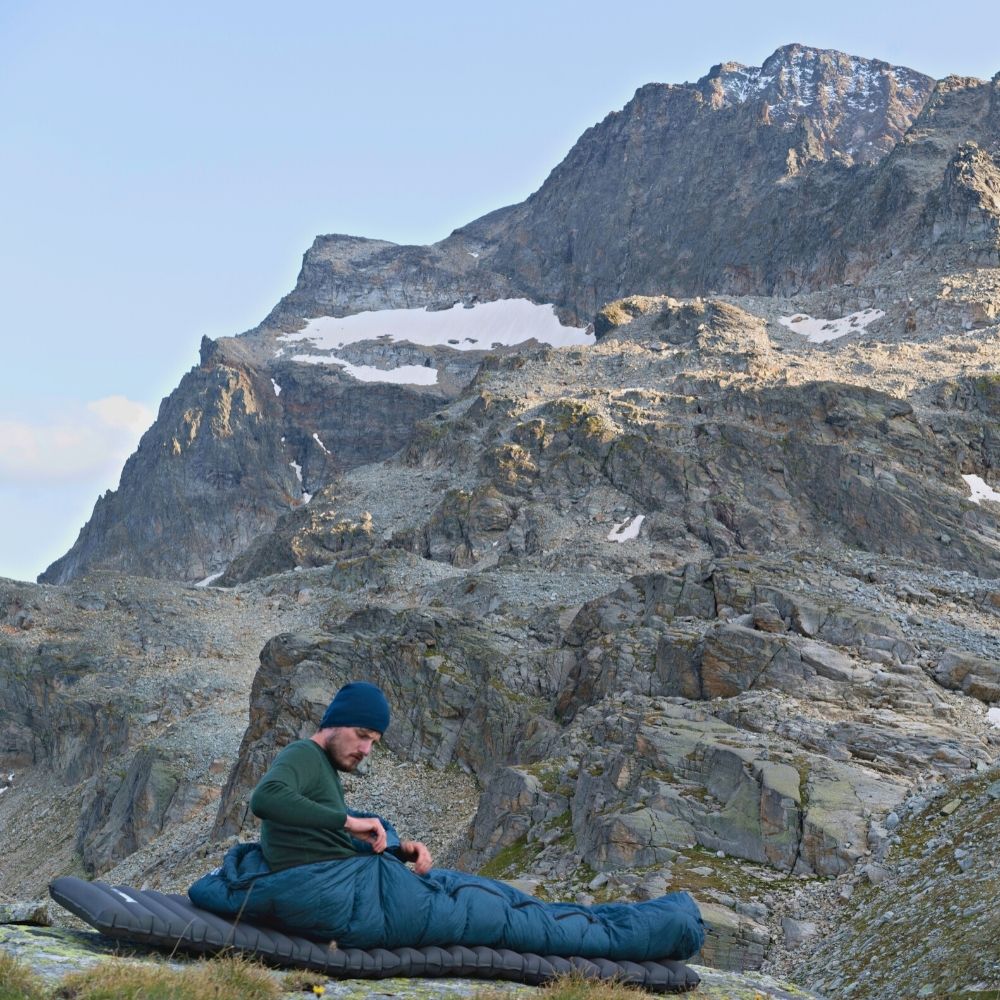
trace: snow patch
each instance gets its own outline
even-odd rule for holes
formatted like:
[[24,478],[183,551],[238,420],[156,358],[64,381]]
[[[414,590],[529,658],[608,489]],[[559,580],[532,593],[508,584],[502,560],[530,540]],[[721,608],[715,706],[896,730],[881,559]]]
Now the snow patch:
[[627,520],[615,526],[607,536],[607,540],[620,543],[637,538],[645,515],[639,514],[630,521]]
[[815,318],[806,314],[799,313],[792,316],[779,317],[780,324],[806,337],[810,342],[820,343],[836,339],[848,334],[861,332],[871,323],[885,316],[885,311],[869,308],[838,319]]
[[987,712],[987,721],[991,723],[994,726],[1000,728],[1000,707],[990,707]]
[[331,454],[329,450],[325,445],[323,441],[319,438],[318,433],[314,432],[312,436],[321,449],[325,454]]
[[385,338],[392,342],[407,342],[422,346],[441,346],[453,341],[460,341],[454,348],[460,350],[476,349],[475,342],[511,347],[532,339],[554,347],[579,346],[594,343],[593,335],[578,327],[564,326],[559,320],[552,305],[538,305],[526,299],[507,299],[465,307],[460,303],[447,310],[395,309],[362,312],[348,317],[319,317],[308,320],[306,327],[298,333],[281,335],[286,343],[310,343],[312,350],[333,350],[348,344]]
[[[803,109],[810,109],[817,104],[827,109],[844,108],[863,117],[861,127],[865,128],[864,119],[870,119],[888,104],[890,89],[903,93],[920,88],[920,81],[907,69],[876,64],[859,57],[850,57],[849,66],[839,65],[832,78],[815,61],[811,53],[805,52],[794,57],[770,75],[764,75],[762,68],[731,64],[722,73],[720,78],[726,101],[731,104],[743,103],[767,95],[771,117],[795,117]],[[794,127],[794,121],[783,121],[783,128]],[[866,138],[865,144],[870,146],[870,139]]]
[[[293,469],[300,484],[300,486],[303,482],[302,470],[301,465],[294,461],[290,461],[289,466]],[[312,494],[308,493],[302,490],[302,504],[308,504],[312,498]]]
[[380,369],[373,366],[352,364],[345,360],[332,355],[319,356],[315,355],[294,355],[292,361],[313,364],[332,364],[344,368],[347,373],[362,382],[419,385],[435,385],[438,380],[438,369],[423,365],[405,365],[390,369]]
[[197,582],[195,586],[199,588],[204,588],[208,587],[223,575],[224,570],[216,573],[212,574]]
[[763,75],[760,67],[742,67],[722,75],[723,88],[727,98],[737,103],[742,103],[763,93],[774,80],[775,76]]
[[280,396],[282,390],[280,385],[276,381],[273,377],[271,380],[274,391],[276,396]]
[[974,475],[963,475],[962,478],[970,488],[971,494],[969,498],[973,503],[979,504],[984,500],[1000,503],[1000,494],[993,490],[981,477]]

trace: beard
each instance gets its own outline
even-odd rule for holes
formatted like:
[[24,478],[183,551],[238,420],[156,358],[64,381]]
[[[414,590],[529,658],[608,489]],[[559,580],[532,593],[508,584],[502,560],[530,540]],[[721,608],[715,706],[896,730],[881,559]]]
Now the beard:
[[359,753],[350,753],[338,746],[336,736],[332,733],[327,739],[323,748],[332,766],[340,772],[353,773],[364,760],[364,755]]

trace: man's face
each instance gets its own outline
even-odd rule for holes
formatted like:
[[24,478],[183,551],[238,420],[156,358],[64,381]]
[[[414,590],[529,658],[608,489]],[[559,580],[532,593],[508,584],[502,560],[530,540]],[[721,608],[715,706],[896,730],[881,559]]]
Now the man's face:
[[372,748],[380,739],[380,734],[373,730],[357,727],[332,727],[323,745],[323,747],[330,761],[337,770],[344,772],[353,772],[369,754]]

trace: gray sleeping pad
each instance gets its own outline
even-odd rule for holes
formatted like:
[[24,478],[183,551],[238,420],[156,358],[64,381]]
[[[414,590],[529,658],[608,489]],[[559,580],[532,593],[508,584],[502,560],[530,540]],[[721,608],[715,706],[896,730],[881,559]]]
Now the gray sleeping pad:
[[397,977],[455,977],[508,980],[538,985],[565,974],[573,973],[596,979],[615,979],[657,993],[686,992],[695,988],[701,980],[691,968],[678,961],[616,962],[598,958],[546,956],[518,953],[510,950],[463,946],[384,949],[342,949],[273,928],[226,919],[193,906],[186,896],[109,885],[68,876],[54,880],[48,890],[55,901],[105,935],[125,941],[208,955],[238,952],[276,966],[307,968],[341,979],[377,979]]

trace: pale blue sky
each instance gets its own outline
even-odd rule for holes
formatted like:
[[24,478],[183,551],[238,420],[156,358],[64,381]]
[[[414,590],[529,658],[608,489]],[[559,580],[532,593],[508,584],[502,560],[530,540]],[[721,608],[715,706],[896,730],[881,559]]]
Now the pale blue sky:
[[431,242],[489,210],[520,200],[537,188],[583,130],[623,105],[642,83],[694,81],[716,63],[732,59],[758,66],[776,47],[793,41],[888,60],[939,77],[952,73],[988,77],[1000,70],[1000,16],[995,3],[963,3],[952,20],[939,3],[734,3],[573,2],[481,4],[392,2],[363,6],[329,0],[158,2],[0,0],[0,297],[3,331],[0,371],[0,575],[31,579],[71,544],[101,490],[115,486],[122,461],[165,394],[196,361],[200,337],[234,334],[255,325],[293,284],[302,255],[317,233],[342,232],[408,242]]

